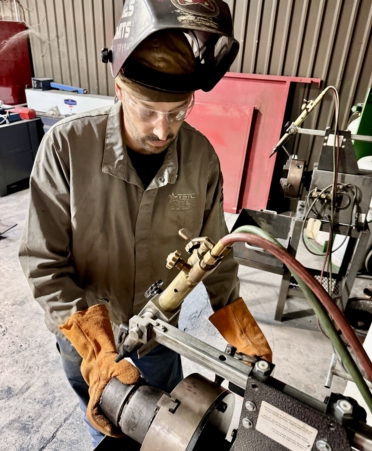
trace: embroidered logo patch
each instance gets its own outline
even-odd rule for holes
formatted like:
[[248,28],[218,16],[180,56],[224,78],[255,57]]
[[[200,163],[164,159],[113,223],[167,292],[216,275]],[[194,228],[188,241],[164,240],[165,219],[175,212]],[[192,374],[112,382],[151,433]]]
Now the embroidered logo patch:
[[194,208],[195,206],[195,193],[189,194],[176,194],[172,193],[172,195],[169,195],[169,203],[171,211],[176,210],[189,210]]

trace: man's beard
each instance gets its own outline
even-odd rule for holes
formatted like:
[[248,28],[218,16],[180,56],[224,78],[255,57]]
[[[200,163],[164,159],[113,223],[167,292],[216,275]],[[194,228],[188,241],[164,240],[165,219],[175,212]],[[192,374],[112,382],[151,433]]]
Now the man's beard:
[[150,153],[159,153],[165,150],[175,138],[177,136],[171,133],[167,136],[166,140],[170,140],[164,148],[160,147],[153,147],[147,143],[148,140],[153,141],[160,141],[158,137],[154,134],[145,135],[141,136],[127,113],[126,121],[129,126],[131,134],[134,140],[139,144],[141,148]]

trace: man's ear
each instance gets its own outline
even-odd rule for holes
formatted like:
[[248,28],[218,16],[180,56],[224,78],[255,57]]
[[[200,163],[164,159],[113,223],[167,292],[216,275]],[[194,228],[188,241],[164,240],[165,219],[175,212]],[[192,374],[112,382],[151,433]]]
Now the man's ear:
[[124,99],[124,95],[122,90],[118,84],[116,82],[115,84],[115,93],[117,97],[120,101],[123,101]]

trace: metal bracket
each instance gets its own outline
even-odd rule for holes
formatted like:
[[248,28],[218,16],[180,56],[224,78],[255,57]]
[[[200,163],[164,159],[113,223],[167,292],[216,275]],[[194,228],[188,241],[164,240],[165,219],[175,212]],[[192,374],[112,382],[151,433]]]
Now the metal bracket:
[[306,161],[297,159],[296,156],[293,156],[289,159],[288,159],[283,169],[288,171],[287,178],[281,178],[280,183],[282,187],[284,192],[284,196],[290,198],[297,198],[299,195],[300,189],[302,182],[303,175],[306,165]]
[[178,399],[174,399],[169,396],[165,393],[160,399],[157,404],[158,409],[159,408],[164,408],[168,409],[169,412],[174,414],[179,406],[180,405],[180,401]]

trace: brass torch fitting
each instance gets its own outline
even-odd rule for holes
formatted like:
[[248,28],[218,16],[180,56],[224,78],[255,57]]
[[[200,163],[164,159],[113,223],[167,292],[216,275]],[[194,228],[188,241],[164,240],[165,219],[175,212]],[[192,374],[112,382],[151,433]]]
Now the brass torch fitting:
[[217,267],[220,261],[230,250],[232,246],[225,246],[219,241],[213,248],[207,251],[203,257],[199,260],[197,249],[194,250],[187,263],[182,260],[180,252],[176,251],[168,256],[167,263],[167,268],[178,267],[181,271],[177,276],[159,297],[159,304],[162,309],[166,311],[173,311],[180,306],[186,296],[194,289],[196,285],[206,277],[211,271]]

